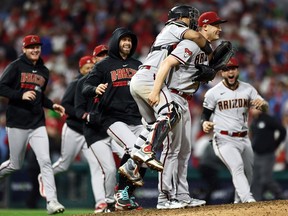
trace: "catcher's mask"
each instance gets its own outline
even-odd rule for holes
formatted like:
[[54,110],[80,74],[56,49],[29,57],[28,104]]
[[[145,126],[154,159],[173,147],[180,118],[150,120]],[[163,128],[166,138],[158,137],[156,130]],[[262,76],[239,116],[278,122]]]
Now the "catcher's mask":
[[182,17],[186,17],[191,19],[190,20],[189,28],[195,30],[198,28],[198,24],[197,26],[199,16],[200,14],[198,10],[198,9],[195,8],[187,5],[180,5],[172,8],[168,13],[168,19],[167,23],[174,21]]

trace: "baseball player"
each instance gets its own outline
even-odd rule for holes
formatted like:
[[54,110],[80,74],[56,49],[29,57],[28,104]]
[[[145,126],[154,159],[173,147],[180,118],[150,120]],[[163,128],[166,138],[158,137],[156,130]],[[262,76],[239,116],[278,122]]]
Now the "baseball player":
[[0,80],[0,95],[9,99],[9,102],[6,114],[7,122],[6,126],[10,152],[10,159],[0,164],[0,179],[1,179],[22,167],[25,155],[27,145],[29,143],[37,158],[43,180],[43,184],[46,192],[47,208],[48,214],[55,214],[64,212],[65,208],[58,202],[54,176],[51,164],[49,149],[49,142],[45,124],[45,116],[43,108],[47,108],[55,111],[63,116],[65,112],[64,107],[58,104],[53,103],[44,93],[49,79],[49,71],[45,66],[41,56],[41,46],[42,44],[38,35],[27,35],[23,40],[22,48],[23,54],[17,59],[7,66]]
[[[215,153],[227,167],[232,175],[232,179],[235,189],[235,203],[256,202],[250,190],[250,186],[252,181],[253,165],[253,152],[248,134],[248,114],[249,108],[258,109],[264,111],[268,109],[268,104],[258,93],[254,87],[247,83],[238,80],[239,74],[239,65],[237,59],[232,57],[227,64],[227,68],[220,71],[223,78],[223,80],[215,86],[207,91],[204,97],[203,108],[201,119],[201,124],[204,132],[209,133],[212,129],[214,133],[213,140],[213,148]],[[212,121],[210,118],[213,113]]]
[[[84,82],[83,91],[84,96],[89,97],[97,97],[94,99],[99,101],[97,106],[94,106],[92,111],[97,113],[96,121],[110,137],[114,139],[114,140],[127,151],[122,158],[121,163],[125,163],[130,157],[129,152],[133,147],[139,134],[143,129],[141,118],[137,105],[131,95],[129,88],[130,80],[134,75],[141,62],[132,57],[137,47],[137,36],[126,28],[117,28],[113,33],[109,43],[108,57],[96,64],[92,71]],[[127,183],[127,179],[119,175],[119,181],[118,190],[115,196],[116,202],[115,206],[117,210],[127,210],[134,209],[139,207],[132,198],[135,187],[131,183]],[[107,154],[101,146],[92,144],[91,147],[99,160],[108,163],[107,158]],[[144,173],[146,171],[142,169]]]
[[[96,203],[94,212],[97,213],[104,211],[108,205],[105,202],[105,192],[103,180],[102,175],[102,170],[96,158],[92,152],[88,147],[83,134],[83,121],[82,117],[86,117],[82,115],[80,119],[76,115],[76,111],[74,105],[75,104],[74,100],[79,100],[75,98],[76,92],[76,86],[79,79],[89,73],[92,69],[94,65],[94,60],[99,61],[107,56],[108,49],[105,45],[100,45],[95,48],[93,56],[86,56],[82,57],[79,61],[79,70],[80,74],[76,78],[75,80],[70,83],[63,97],[62,104],[65,108],[66,112],[68,116],[62,130],[61,157],[51,166],[53,167],[54,175],[58,174],[67,170],[81,150],[88,162],[90,170],[91,176],[91,182],[95,200]],[[44,192],[41,186],[41,174],[38,178],[40,187],[40,195],[45,196]]]
[[[115,185],[114,180],[116,176],[116,167],[112,152],[116,152],[121,159],[124,153],[123,149],[119,147],[115,142],[113,143],[104,130],[100,128],[102,126],[95,124],[95,126],[92,122],[94,117],[92,112],[91,114],[91,110],[93,106],[97,105],[98,101],[97,98],[86,98],[82,93],[83,85],[88,76],[88,74],[79,79],[77,83],[75,94],[75,113],[78,118],[84,120],[85,122],[83,129],[83,133],[89,149],[93,155],[97,160],[98,167],[93,165],[94,172],[97,167],[97,173],[92,180],[92,187],[95,197],[96,205],[94,213],[108,212],[115,211],[115,201],[113,195]],[[108,46],[98,45],[94,50],[93,55],[95,63],[99,63],[103,58],[107,56],[108,52]],[[103,163],[97,156],[94,151],[97,146],[103,146],[103,153],[107,154],[107,162],[112,162],[109,164]]]
[[[188,101],[192,96],[198,90],[200,83],[193,80],[198,69],[194,66],[201,64],[208,65],[208,57],[199,47],[195,42],[187,40],[182,40],[167,58],[161,64],[155,80],[153,89],[148,98],[152,107],[159,104],[160,96],[160,91],[165,81],[168,88],[171,92],[172,98],[179,106],[182,117],[177,125],[173,129],[170,137],[165,140],[160,159],[164,166],[163,172],[159,174],[159,182],[158,186],[159,192],[157,208],[162,209],[180,208],[186,206],[191,207],[200,206],[206,204],[205,200],[192,199],[189,194],[189,188],[187,180],[187,170],[191,152],[192,145],[191,141],[191,119]],[[226,23],[226,20],[222,20],[214,11],[202,13],[198,20],[199,32],[210,42],[218,40],[221,29],[220,23]]]
[[[165,86],[161,89],[160,100],[158,106],[152,106],[148,100],[148,95],[152,90],[155,76],[160,65],[160,62],[165,59],[182,39],[187,39],[194,40],[201,48],[205,53],[210,54],[212,51],[208,41],[199,33],[194,30],[197,25],[197,19],[199,15],[199,11],[195,8],[185,5],[179,5],[171,9],[168,14],[168,20],[164,28],[157,37],[150,51],[143,64],[139,68],[135,76],[131,79],[130,90],[133,97],[137,103],[141,114],[147,124],[147,129],[144,130],[138,139],[147,142],[140,147],[137,143],[141,143],[140,141],[136,143],[135,148],[132,152],[132,157],[141,163],[145,162],[148,167],[159,171],[163,171],[163,164],[155,158],[155,151],[161,144],[171,128],[179,121],[180,117],[177,104],[173,102],[170,92]],[[202,42],[200,43],[199,38]]]

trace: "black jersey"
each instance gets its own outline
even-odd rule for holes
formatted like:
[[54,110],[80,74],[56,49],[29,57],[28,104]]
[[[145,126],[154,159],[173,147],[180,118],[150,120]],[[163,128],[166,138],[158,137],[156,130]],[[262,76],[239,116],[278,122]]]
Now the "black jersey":
[[76,87],[78,80],[84,75],[80,74],[68,85],[68,86],[63,97],[61,104],[65,109],[65,113],[68,115],[66,119],[66,122],[69,127],[70,128],[77,132],[81,134],[83,134],[83,121],[80,120],[82,119],[77,118],[75,110],[75,97]]
[[[89,97],[84,97],[82,93],[83,84],[88,75],[84,76],[78,80],[76,88],[75,97],[75,109],[77,118],[82,119],[83,125],[83,133],[88,146],[89,146],[98,141],[108,137],[108,135],[102,126],[95,121],[95,118],[97,118],[98,113],[92,112],[90,112],[96,109],[92,107],[97,106],[98,102],[98,98]],[[89,118],[90,122],[87,121],[87,118],[83,119],[81,118],[86,114],[84,113],[89,113]]]
[[[49,78],[49,72],[48,68],[44,65],[43,61],[40,57],[35,65],[27,58],[25,54],[22,54],[19,58],[12,62],[6,67],[2,76],[0,80],[0,95],[5,97],[9,99],[9,101],[6,113],[6,117],[7,121],[6,125],[9,127],[13,127],[23,129],[34,129],[45,125],[45,117],[43,107],[50,109],[53,109],[53,102],[49,99],[44,94]],[[36,93],[36,99],[32,101],[22,100],[23,93],[30,90],[34,90]]]
[[[110,125],[117,121],[123,122],[129,125],[137,125],[141,124],[141,116],[136,103],[131,95],[129,86],[131,78],[136,72],[141,63],[141,62],[132,57],[136,49],[137,43],[137,39],[135,35],[127,29],[121,28],[115,30],[110,40],[108,53],[108,57],[96,64],[84,83],[83,92],[84,96],[92,97],[96,96],[95,90],[98,85],[102,83],[108,83],[108,86],[104,94],[100,98],[99,106],[97,108],[100,115],[99,117],[101,125],[107,130]],[[122,58],[119,52],[119,46],[120,38],[125,35],[129,35],[132,39],[132,48],[127,59]]]

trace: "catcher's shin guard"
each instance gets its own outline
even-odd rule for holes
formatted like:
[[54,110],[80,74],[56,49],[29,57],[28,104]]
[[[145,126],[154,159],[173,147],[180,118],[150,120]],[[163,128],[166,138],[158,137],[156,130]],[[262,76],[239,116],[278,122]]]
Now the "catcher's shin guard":
[[178,123],[181,117],[181,115],[179,112],[179,105],[173,102],[168,105],[172,106],[171,111],[171,112],[165,114],[160,116],[154,124],[153,123],[152,130],[148,136],[148,140],[151,144],[153,148],[152,150],[155,151],[159,148],[168,134],[170,130],[172,130],[174,126]]

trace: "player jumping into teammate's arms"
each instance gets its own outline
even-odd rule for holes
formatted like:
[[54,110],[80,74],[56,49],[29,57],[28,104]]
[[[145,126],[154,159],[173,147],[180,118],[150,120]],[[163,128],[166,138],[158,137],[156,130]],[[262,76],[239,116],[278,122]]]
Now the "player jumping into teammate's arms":
[[[178,110],[178,105],[173,102],[170,92],[165,85],[161,90],[160,100],[158,106],[150,106],[148,99],[148,97],[153,87],[154,79],[161,62],[166,58],[180,41],[184,39],[188,39],[196,42],[207,55],[211,54],[212,50],[207,40],[198,32],[194,30],[197,25],[197,19],[199,15],[199,11],[195,8],[187,5],[180,5],[172,8],[168,14],[168,20],[165,26],[156,38],[147,57],[135,75],[131,78],[130,89],[131,93],[137,104],[140,112],[146,124],[146,128],[143,129],[132,151],[132,158],[140,164],[136,166],[128,166],[128,164],[132,164],[131,159],[119,169],[119,172],[126,176],[130,180],[132,181],[136,179],[135,174],[142,163],[146,163],[147,166],[158,171],[163,171],[163,164],[155,158],[155,151],[162,143],[164,139],[173,126],[179,121],[180,117]],[[146,144],[142,145],[143,141]]]
[[[191,119],[188,102],[196,92],[200,86],[200,82],[194,80],[198,71],[197,65],[208,65],[208,57],[199,47],[195,42],[186,39],[181,41],[168,57],[164,59],[160,66],[154,83],[154,87],[149,96],[150,106],[158,105],[161,87],[165,83],[170,91],[173,99],[179,105],[179,109],[181,113],[181,118],[178,124],[172,130],[168,139],[163,142],[163,150],[161,154],[161,161],[164,166],[163,173],[159,175],[159,182],[158,186],[159,192],[157,209],[163,209],[180,208],[185,204],[189,207],[193,207],[205,205],[206,201],[191,198],[189,194],[189,186],[187,180],[187,169],[192,147],[191,138]],[[198,28],[200,33],[210,42],[218,40],[220,36],[219,35],[222,29],[220,24],[228,21],[222,20],[214,11],[202,13],[198,20]]]

